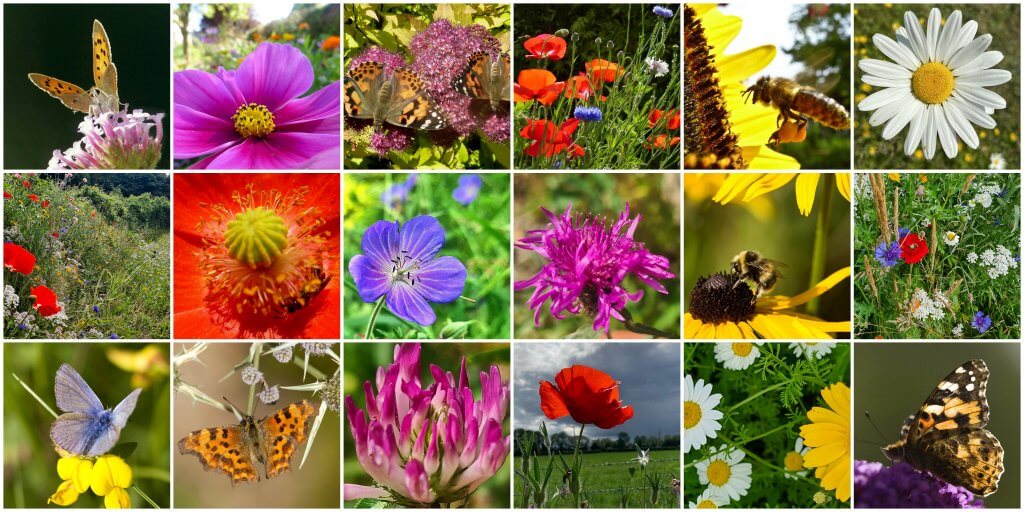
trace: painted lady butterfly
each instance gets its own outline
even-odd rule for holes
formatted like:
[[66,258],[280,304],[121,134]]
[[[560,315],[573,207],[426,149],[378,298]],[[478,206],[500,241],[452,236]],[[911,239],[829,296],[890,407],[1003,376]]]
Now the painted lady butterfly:
[[488,101],[492,110],[496,112],[501,108],[508,109],[508,104],[511,100],[510,61],[510,56],[506,53],[501,55],[500,60],[496,60],[487,52],[481,51],[473,54],[469,59],[466,67],[452,83],[453,88],[458,92],[478,100]]
[[887,457],[894,462],[906,462],[918,470],[925,471],[950,484],[961,486],[977,495],[986,496],[995,492],[1004,469],[1002,448],[995,436],[984,428],[989,420],[989,408],[985,394],[989,373],[986,362],[975,359],[962,364],[938,384],[915,415],[908,418],[902,427],[900,440],[883,448]]
[[373,61],[366,61],[348,71],[344,84],[345,116],[361,119],[372,119],[376,128],[385,122],[397,126],[423,130],[439,130],[447,127],[448,123],[442,111],[425,90],[425,84],[421,78],[408,68],[399,68],[389,77],[384,72],[383,64]]

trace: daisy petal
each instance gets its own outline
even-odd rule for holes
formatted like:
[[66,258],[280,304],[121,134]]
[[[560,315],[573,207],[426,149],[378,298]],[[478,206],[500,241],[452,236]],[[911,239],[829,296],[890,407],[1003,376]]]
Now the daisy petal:
[[869,124],[872,126],[878,126],[885,123],[894,117],[902,110],[904,110],[904,104],[901,102],[893,102],[874,111],[869,119]]
[[904,23],[912,50],[917,57],[922,62],[929,62],[926,42],[924,33],[916,14],[911,11],[906,11],[904,15]]
[[989,51],[983,53],[975,59],[960,67],[953,70],[953,75],[958,76],[967,75],[982,70],[988,69],[1002,61],[1004,57],[1002,53],[998,51]]
[[992,38],[991,34],[985,34],[975,39],[965,46],[956,51],[946,64],[951,69],[956,69],[970,62],[982,54],[991,44]]
[[937,146],[936,142],[938,134],[937,122],[935,111],[937,105],[929,105],[924,113],[926,122],[922,143],[925,158],[930,160],[934,156]]
[[960,29],[962,22],[962,15],[960,10],[954,10],[947,19],[938,42],[936,59],[944,63],[952,54],[955,49],[952,45]]
[[909,126],[907,137],[904,143],[904,149],[905,155],[912,155],[919,145],[923,137],[924,131],[926,124],[926,114],[922,106],[922,111],[912,118]]
[[950,50],[951,54],[955,54],[957,50],[958,50],[973,40],[977,32],[978,26],[977,22],[975,20],[971,20],[963,24],[959,32],[952,43]]
[[996,124],[995,120],[985,112],[985,108],[976,104],[965,101],[956,90],[953,94],[947,101],[947,102],[957,107],[967,120],[983,128],[990,129],[994,128]]
[[937,48],[941,27],[941,11],[937,8],[932,8],[927,21],[926,44],[929,61],[935,61],[937,54]]
[[916,99],[910,105],[900,104],[900,109],[893,119],[888,123],[882,133],[883,139],[888,140],[894,137],[914,118],[920,115],[925,105]]
[[976,132],[970,123],[953,102],[947,100],[942,107],[945,112],[946,118],[952,128],[960,138],[970,147],[976,149],[979,144],[979,138]]
[[876,47],[885,55],[901,66],[908,69],[916,69],[922,65],[921,61],[917,57],[910,48],[882,34],[875,34],[872,39]]
[[886,78],[868,74],[862,76],[862,82],[873,86],[882,87],[910,87],[910,78]]
[[1000,85],[1007,82],[1012,79],[1012,75],[1009,71],[998,69],[987,69],[972,73],[968,75],[958,77],[956,81],[958,87],[964,85],[984,87]]
[[894,102],[904,102],[913,97],[909,87],[894,87],[881,90],[870,95],[858,104],[859,109],[865,111],[870,111]]
[[863,59],[858,62],[858,67],[866,73],[875,75],[879,78],[898,79],[908,79],[912,77],[912,73],[910,70],[898,65],[887,61],[875,59]]
[[996,109],[1002,109],[1007,107],[1006,100],[996,93],[984,88],[970,85],[962,85],[958,84],[954,93],[959,93],[965,101],[974,103],[982,107],[986,107]]
[[952,159],[957,155],[958,149],[956,139],[945,116],[945,110],[939,105],[931,109],[936,120],[936,127],[940,143],[944,152],[948,158]]

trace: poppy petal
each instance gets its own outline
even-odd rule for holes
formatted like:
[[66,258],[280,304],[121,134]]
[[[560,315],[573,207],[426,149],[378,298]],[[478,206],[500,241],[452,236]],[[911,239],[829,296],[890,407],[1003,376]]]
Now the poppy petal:
[[541,382],[539,391],[541,399],[541,408],[545,415],[550,419],[557,419],[569,415],[569,411],[559,391],[548,381]]

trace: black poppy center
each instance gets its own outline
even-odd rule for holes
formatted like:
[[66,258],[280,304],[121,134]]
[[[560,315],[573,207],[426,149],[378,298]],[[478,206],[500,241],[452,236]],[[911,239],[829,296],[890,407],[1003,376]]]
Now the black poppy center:
[[696,319],[704,323],[717,324],[728,322],[736,323],[752,319],[755,313],[755,298],[748,285],[740,280],[735,274],[718,273],[710,276],[699,278],[690,295],[689,313]]

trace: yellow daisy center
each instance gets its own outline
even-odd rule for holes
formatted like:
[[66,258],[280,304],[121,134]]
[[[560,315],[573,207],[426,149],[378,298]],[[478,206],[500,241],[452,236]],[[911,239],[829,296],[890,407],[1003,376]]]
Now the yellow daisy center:
[[753,343],[733,343],[732,346],[734,354],[741,357],[747,357],[751,352],[753,347]]
[[695,508],[702,509],[715,509],[719,508],[714,501],[709,499],[705,499],[697,503]]
[[695,427],[699,423],[702,416],[702,411],[700,406],[694,402],[688,400],[684,402],[684,426],[687,430]]
[[717,486],[724,486],[729,481],[731,474],[731,468],[727,463],[721,460],[715,460],[710,463],[707,470],[707,476],[710,484]]
[[795,451],[791,451],[785,456],[784,463],[785,469],[788,471],[797,471],[803,469],[803,459],[802,455]]
[[272,133],[275,129],[274,118],[274,114],[264,105],[253,103],[248,103],[240,105],[231,119],[234,123],[235,132],[244,137],[264,137]]
[[228,222],[225,234],[225,243],[230,256],[252,268],[269,266],[281,254],[287,243],[287,229],[283,218],[268,209],[261,207],[247,209],[236,215],[232,221]]
[[942,62],[930,62],[920,66],[912,75],[912,90],[915,97],[925,103],[932,104],[939,104],[944,102],[952,93],[954,86],[954,78],[952,73]]

